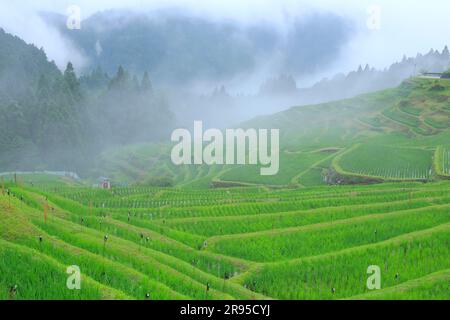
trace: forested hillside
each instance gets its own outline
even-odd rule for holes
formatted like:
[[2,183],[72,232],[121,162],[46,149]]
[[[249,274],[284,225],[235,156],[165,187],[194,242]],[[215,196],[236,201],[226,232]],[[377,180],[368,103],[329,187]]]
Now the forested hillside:
[[[199,17],[183,11],[158,10],[149,13],[139,14],[123,10],[110,10],[99,12],[82,21],[82,29],[69,31],[66,27],[66,17],[54,14],[45,14],[45,20],[54,25],[75,44],[82,54],[89,58],[92,67],[98,65],[111,74],[120,64],[134,72],[141,74],[143,69],[152,73],[159,83],[184,85],[198,81],[220,81],[255,72],[263,65],[270,63],[278,66],[275,72],[310,73],[325,70],[339,54],[342,47],[349,39],[353,31],[350,22],[337,15],[329,13],[311,14],[292,21],[288,31],[283,32],[279,26],[261,22],[250,25],[241,24],[234,20],[220,21]],[[317,38],[314,46],[302,46],[313,37]]]
[[49,62],[43,50],[27,44],[20,39],[6,33],[0,29],[0,171],[17,170],[40,170],[45,169],[83,171],[92,158],[104,148],[112,145],[144,141],[155,141],[163,135],[162,131],[168,129],[172,120],[172,116],[163,98],[153,90],[147,73],[140,81],[121,67],[111,80],[108,76],[100,77],[101,71],[97,70],[91,74],[79,79],[75,73],[73,66],[70,62],[64,72],[60,72],[53,62]]

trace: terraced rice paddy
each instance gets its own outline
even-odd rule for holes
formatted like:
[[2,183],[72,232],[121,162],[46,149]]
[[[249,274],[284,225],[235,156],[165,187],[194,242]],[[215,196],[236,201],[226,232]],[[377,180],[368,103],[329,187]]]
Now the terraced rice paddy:
[[[449,299],[450,265],[450,183],[409,183],[360,186],[317,187],[305,189],[271,189],[264,187],[198,190],[145,187],[124,187],[102,190],[57,182],[37,185],[25,181],[18,185],[7,182],[6,187],[12,194],[0,194],[0,267],[2,274],[0,285],[0,299],[10,299],[9,286],[17,284],[18,290],[15,299],[107,299],[253,299],[375,299],[396,298]],[[83,275],[83,291],[71,291],[66,288],[66,267],[78,265]],[[381,266],[382,289],[375,292],[366,288],[367,268],[371,265]]]
[[[325,186],[330,183],[329,177],[337,172],[344,181],[352,183],[366,182],[372,180],[405,181],[403,180],[432,181],[437,173],[433,168],[433,157],[437,146],[448,146],[450,122],[449,102],[450,90],[450,81],[433,79],[411,78],[403,82],[399,87],[363,95],[349,99],[316,105],[295,107],[273,115],[259,117],[241,125],[243,128],[280,129],[280,170],[276,176],[260,176],[259,166],[217,165],[174,166],[170,160],[170,145],[136,145],[106,151],[99,160],[99,167],[93,170],[92,176],[106,176],[116,181],[129,181],[161,187],[176,186],[185,189],[207,189],[211,187],[250,186],[260,185],[281,188]],[[435,91],[436,84],[440,86],[442,90]]]
[[435,160],[435,169],[440,176],[445,177],[450,177],[450,148],[442,146],[440,146],[436,148],[435,157],[434,162]]
[[433,152],[429,150],[418,148],[402,148],[390,146],[365,144],[354,148],[345,154],[335,162],[339,170],[347,173],[393,180],[425,180],[429,179],[432,173],[432,156]]
[[[55,178],[43,175],[2,176],[6,183],[0,195],[0,299],[307,299],[450,299],[450,188],[449,109],[450,81],[438,81],[443,90],[434,91],[438,80],[410,79],[397,88],[321,105],[295,107],[275,115],[260,117],[242,126],[254,128],[281,128],[280,171],[277,176],[261,177],[256,166],[174,166],[170,160],[170,145],[135,145],[108,151],[99,158],[100,166],[92,168],[89,177],[107,176],[119,184],[109,191],[92,187],[93,181],[74,181],[66,177]],[[66,267],[76,265],[82,272],[82,291],[69,291],[66,286]],[[381,289],[373,291],[367,288],[368,266],[378,266],[381,272]]]

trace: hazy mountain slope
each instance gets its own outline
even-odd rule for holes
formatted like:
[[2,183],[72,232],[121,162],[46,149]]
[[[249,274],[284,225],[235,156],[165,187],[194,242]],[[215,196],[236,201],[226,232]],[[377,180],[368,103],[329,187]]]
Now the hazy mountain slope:
[[0,171],[19,170],[30,170],[52,167],[56,170],[62,170],[76,167],[77,157],[82,156],[86,140],[85,135],[84,109],[78,106],[81,98],[75,74],[71,65],[63,75],[53,62],[49,62],[44,52],[18,38],[0,31]]
[[[286,111],[269,116],[260,117],[243,124],[243,128],[271,128],[280,129],[281,144],[280,157],[280,170],[278,175],[264,177],[259,175],[259,166],[174,166],[170,160],[170,145],[152,146],[147,145],[118,149],[103,155],[96,174],[108,175],[120,181],[137,181],[158,184],[162,181],[183,186],[209,187],[213,183],[220,185],[228,185],[232,183],[248,183],[274,185],[319,185],[327,182],[332,183],[346,182],[345,176],[351,177],[347,182],[372,182],[384,180],[428,180],[436,178],[435,169],[431,167],[435,148],[442,145],[449,145],[450,137],[450,111],[449,106],[450,80],[434,80],[417,78],[406,81],[397,88],[360,96],[350,99],[318,105],[292,108]],[[394,157],[386,158],[392,152],[391,148],[401,148]],[[361,147],[366,145],[373,146],[365,148]]]
[[361,66],[357,69],[345,75],[341,74],[336,75],[329,79],[325,79],[315,84],[310,88],[300,89],[298,95],[303,99],[311,103],[317,103],[353,97],[356,95],[396,87],[403,81],[409,77],[418,75],[424,72],[434,72],[438,73],[446,71],[450,68],[450,52],[447,46],[441,51],[431,49],[427,54],[418,54],[414,57],[408,57],[404,56],[402,60],[394,63],[384,70],[377,70],[367,65],[364,68]]
[[48,74],[50,78],[60,75],[59,70],[53,62],[49,62],[44,51],[26,43],[19,38],[6,33],[0,27],[0,102],[7,103],[21,99],[30,94],[30,88],[36,84],[42,74]]
[[[65,26],[65,17],[45,14],[47,20],[55,25],[80,48],[89,59],[91,66],[100,66],[109,73],[114,72],[117,65],[122,65],[133,72],[140,73],[147,69],[157,82],[181,83],[212,79],[216,81],[254,72],[263,64],[272,69],[275,74],[287,71],[296,74],[324,71],[339,55],[341,49],[353,33],[351,23],[336,15],[327,13],[313,14],[291,21],[287,31],[282,32],[277,26],[263,22],[245,26],[235,21],[216,21],[190,15],[181,11],[160,10],[146,14],[138,14],[116,10],[97,13],[83,21],[81,30],[68,30]],[[311,39],[315,39],[312,45],[305,46]]]
[[173,117],[164,98],[153,89],[148,74],[139,79],[129,74],[125,68],[118,68],[118,72],[111,78],[99,78],[96,72],[84,78],[81,86],[72,64],[68,64],[64,72],[59,71],[53,62],[48,62],[44,52],[18,38],[0,30],[0,172],[14,170],[23,171],[42,170],[83,172],[92,165],[90,161],[106,147],[122,144],[158,141],[169,134]]

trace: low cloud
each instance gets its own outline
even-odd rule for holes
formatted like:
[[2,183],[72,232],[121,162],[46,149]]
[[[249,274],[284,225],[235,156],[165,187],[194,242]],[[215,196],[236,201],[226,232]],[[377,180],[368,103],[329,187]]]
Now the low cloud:
[[0,4],[0,27],[7,32],[22,38],[25,42],[34,44],[38,48],[44,48],[49,60],[54,60],[57,66],[61,69],[65,68],[67,62],[72,61],[77,68],[81,68],[86,65],[87,60],[71,42],[60,33],[57,29],[50,26],[43,20],[39,13],[35,8],[24,5],[6,4]]
[[[450,2],[446,0],[415,0],[403,1],[381,0],[317,0],[313,1],[303,0],[211,0],[206,2],[194,0],[154,0],[150,1],[134,0],[42,0],[38,1],[24,0],[0,4],[0,14],[1,26],[7,31],[17,35],[38,46],[44,47],[50,59],[54,60],[61,68],[70,58],[78,68],[86,63],[85,59],[73,45],[58,32],[47,25],[39,17],[38,12],[49,11],[65,14],[69,5],[78,5],[82,11],[82,18],[84,19],[99,11],[114,9],[125,9],[143,13],[158,9],[176,8],[186,14],[206,17],[210,19],[231,20],[245,24],[266,22],[278,29],[288,31],[292,20],[316,12],[330,12],[353,21],[358,31],[347,45],[340,59],[335,61],[328,73],[344,72],[354,69],[360,64],[367,64],[379,68],[386,67],[396,60],[400,59],[403,55],[413,56],[418,52],[427,52],[430,48],[441,49],[448,41],[448,33],[444,29],[450,9]],[[366,25],[368,14],[367,9],[375,4],[381,8],[381,30],[369,30]]]

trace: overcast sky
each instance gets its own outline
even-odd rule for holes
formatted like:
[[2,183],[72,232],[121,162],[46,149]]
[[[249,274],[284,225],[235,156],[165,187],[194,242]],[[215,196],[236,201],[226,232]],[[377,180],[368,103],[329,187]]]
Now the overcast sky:
[[[77,64],[83,64],[83,58],[72,45],[57,32],[45,25],[35,13],[39,11],[50,11],[66,14],[67,7],[74,4],[80,6],[83,20],[99,10],[116,9],[128,9],[145,12],[155,9],[171,7],[180,7],[190,13],[214,19],[234,19],[242,23],[253,23],[262,20],[270,21],[281,29],[291,16],[299,16],[318,10],[330,11],[346,17],[354,22],[359,30],[348,46],[342,61],[336,61],[335,68],[329,72],[354,70],[359,64],[368,63],[381,69],[402,58],[403,53],[411,56],[419,52],[426,52],[433,48],[441,50],[443,46],[450,43],[450,25],[447,20],[450,9],[450,0],[380,0],[376,1],[368,0],[221,0],[196,1],[192,0],[34,0],[0,0],[0,27],[23,38],[28,42],[44,47],[50,59],[54,59],[59,65],[63,65],[69,58]],[[380,30],[372,30],[366,25],[369,18],[368,8],[374,5],[380,7]]]

